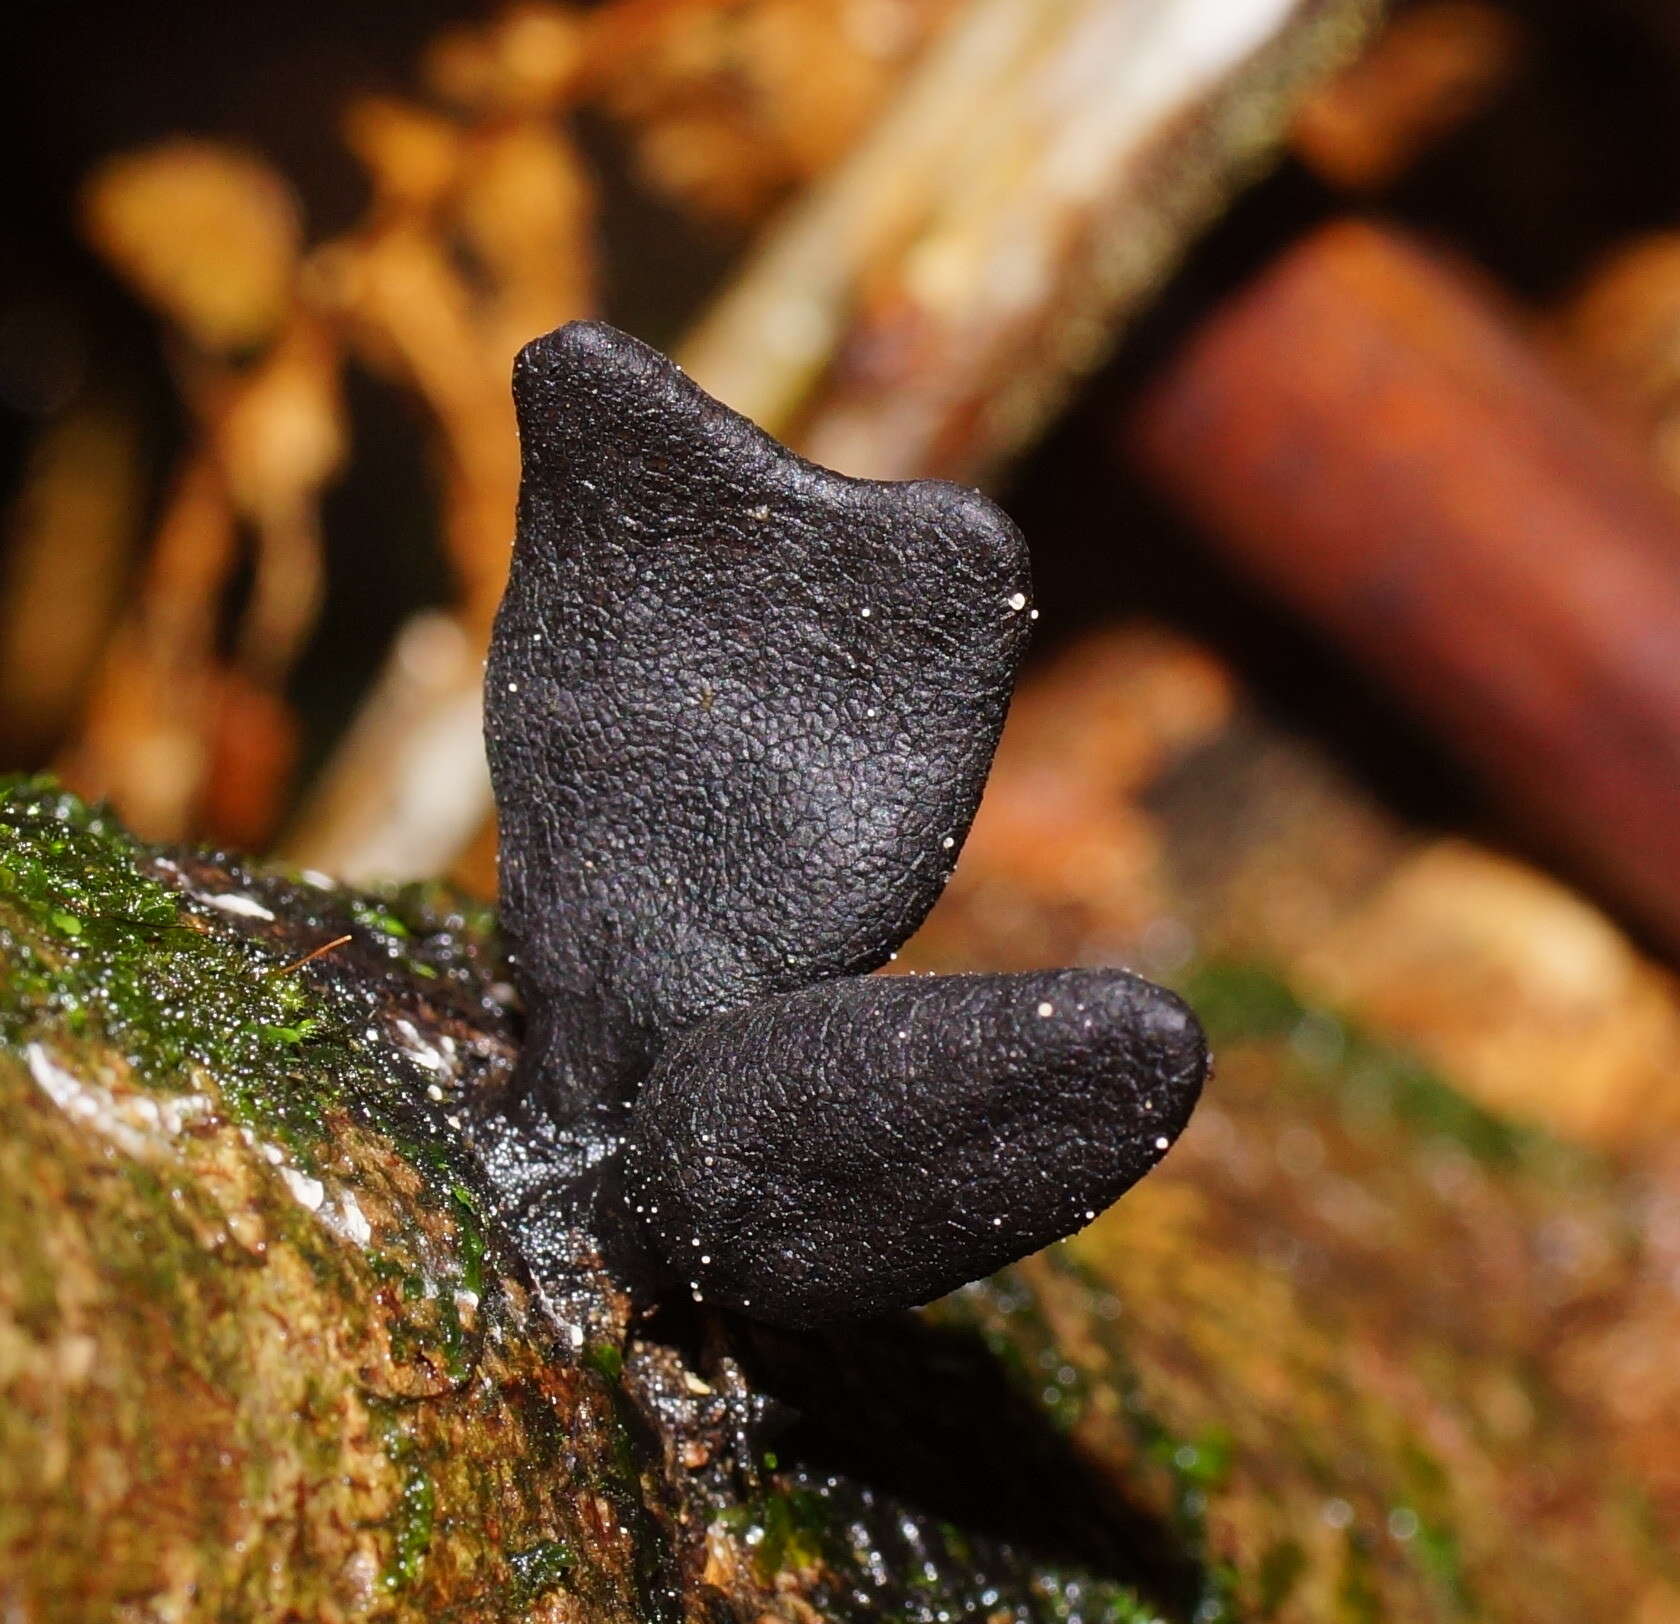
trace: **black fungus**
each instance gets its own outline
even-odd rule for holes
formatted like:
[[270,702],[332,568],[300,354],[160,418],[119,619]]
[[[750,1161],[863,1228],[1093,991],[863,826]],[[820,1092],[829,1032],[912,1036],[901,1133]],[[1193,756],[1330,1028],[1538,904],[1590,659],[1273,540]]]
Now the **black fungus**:
[[807,463],[705,393],[662,355],[600,323],[573,323],[526,347],[514,371],[523,460],[517,543],[486,676],[486,735],[500,818],[502,919],[528,1019],[519,1076],[482,1125],[487,1163],[542,1272],[563,1275],[579,1250],[601,1249],[649,1279],[768,1321],[799,1326],[863,1317],[927,1300],[1076,1229],[1150,1169],[1184,1125],[1207,1068],[1200,1028],[1176,997],[1122,971],[868,978],[918,926],[944,887],[975,811],[1029,632],[1031,591],[1024,542],[1005,514],[975,492],[946,483],[857,481]]

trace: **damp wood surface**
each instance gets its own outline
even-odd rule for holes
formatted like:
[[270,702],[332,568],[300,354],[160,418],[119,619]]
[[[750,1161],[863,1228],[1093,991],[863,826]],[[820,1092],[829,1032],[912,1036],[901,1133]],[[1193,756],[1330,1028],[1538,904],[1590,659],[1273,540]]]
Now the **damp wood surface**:
[[[607,1277],[587,1314],[545,1313],[451,1123],[462,1097],[510,1064],[515,1027],[487,919],[437,893],[360,894],[217,857],[148,849],[56,789],[20,783],[0,805],[0,1076],[7,1189],[0,1254],[0,1586],[17,1616],[643,1619],[1672,1618],[1677,1391],[1642,1350],[1673,1344],[1680,1170],[1614,1141],[1493,1110],[1393,1039],[1397,1015],[1330,995],[1298,944],[1191,925],[1197,951],[1176,976],[1209,1020],[1221,1066],[1189,1134],[1153,1179],[1071,1241],[910,1317],[810,1335],[665,1315],[630,1329]],[[1089,933],[982,813],[975,867],[912,949],[923,964],[1001,958],[985,920],[1010,912],[1016,955],[1096,956]],[[1142,632],[1086,648],[1159,698],[1133,756],[1141,780],[1193,769],[1196,752],[1229,726],[1183,644]],[[1344,845],[1364,852],[1363,907],[1424,849],[1328,786]],[[1085,782],[1108,827],[1073,813],[1087,857],[1124,862],[1128,799]],[[1156,811],[1132,811],[1169,876],[1190,839]],[[1026,736],[999,760],[999,811],[1032,768]],[[1054,702],[1052,671],[1022,697]],[[1223,873],[1224,916],[1245,883]]]

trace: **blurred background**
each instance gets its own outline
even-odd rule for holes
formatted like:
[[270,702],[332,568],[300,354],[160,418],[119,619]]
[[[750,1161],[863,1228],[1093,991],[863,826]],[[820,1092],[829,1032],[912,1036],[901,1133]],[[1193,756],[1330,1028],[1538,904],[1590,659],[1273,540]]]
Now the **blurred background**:
[[[0,268],[0,770],[50,770],[154,840],[219,842],[363,882],[435,877],[491,896],[495,853],[477,719],[479,662],[508,556],[518,463],[507,376],[519,345],[571,317],[602,316],[675,353],[707,387],[819,461],[862,475],[937,474],[986,485],[1019,520],[1034,550],[1039,634],[980,817],[948,894],[902,963],[951,968],[1123,962],[1190,987],[1220,1040],[1221,1081],[1169,1169],[1124,1210],[1222,1214],[1228,1243],[1318,1302],[1363,1303],[1353,1417],[1380,1385],[1444,1466],[1301,1468],[1301,1505],[1369,1469],[1373,1550],[1405,1547],[1444,1616],[1576,1617],[1579,1597],[1615,1598],[1607,1617],[1673,1618],[1680,1507],[1680,1027],[1680,138],[1680,10],[1659,0],[813,0],[613,0],[604,4],[60,5],[8,7],[8,255]],[[1320,1515],[1288,1509],[1277,1437],[1256,1432],[1250,1457],[1286,1532]],[[1358,1492],[1338,1488],[1324,1527],[1366,1526]],[[1265,1413],[1209,1383],[1219,1427]],[[1504,1561],[1520,1528],[1556,1570]]]
[[[1028,532],[1039,583],[1039,639],[987,807],[925,951],[957,960],[1123,959],[1165,976],[1213,953],[1261,954],[1442,1049],[1504,1102],[1601,1135],[1680,1098],[1658,1078],[1680,1051],[1664,964],[1680,941],[1680,277],[1680,22],[1663,0],[1149,0],[617,0],[592,6],[419,4],[244,10],[164,4],[13,7],[10,254],[0,292],[5,531],[0,559],[0,767],[51,770],[153,839],[222,842],[368,882],[442,875],[489,895],[495,858],[478,732],[477,670],[507,557],[518,466],[507,373],[521,343],[569,318],[601,315],[676,353],[706,385],[815,458],[862,475],[939,474],[988,485]],[[1581,1063],[1532,1082],[1531,1061],[1586,1030]],[[1635,982],[1645,1002],[1631,1041],[1621,1000]]]
[[[991,487],[1032,540],[1041,612],[1035,658],[988,807],[946,912],[974,956],[1022,951],[1020,885],[1076,931],[1080,956],[1141,959],[1159,974],[1219,946],[1294,958],[1441,834],[1461,837],[1393,907],[1452,908],[1457,928],[1569,959],[1565,881],[1604,929],[1665,954],[1680,942],[1680,532],[1666,496],[1680,475],[1680,22],[1662,0],[1416,0],[1385,11],[1367,0],[626,0],[592,6],[421,4],[239,11],[170,0],[150,7],[21,5],[10,14],[14,170],[0,311],[5,523],[0,564],[0,767],[52,770],[154,839],[218,841],[365,881],[447,875],[480,894],[493,890],[493,834],[478,739],[477,670],[508,554],[518,458],[506,380],[517,347],[568,318],[601,315],[676,353],[706,385],[815,458],[862,475],[942,474]],[[1404,954],[1407,919],[1371,929]]]

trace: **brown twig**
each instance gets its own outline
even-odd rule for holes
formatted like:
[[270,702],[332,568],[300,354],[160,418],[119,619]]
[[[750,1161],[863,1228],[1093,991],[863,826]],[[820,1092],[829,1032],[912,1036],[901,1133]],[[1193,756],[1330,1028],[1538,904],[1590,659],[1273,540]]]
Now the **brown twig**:
[[1207,322],[1148,392],[1124,434],[1130,452],[1239,564],[1318,624],[1416,710],[1525,819],[1567,852],[1670,943],[1680,947],[1680,511],[1646,464],[1549,371],[1538,352],[1476,280],[1390,230],[1342,221],[1302,241]]
[[681,349],[683,363],[706,387],[815,459],[858,475],[983,478],[1038,434],[1076,377],[1103,358],[1124,323],[1231,193],[1274,152],[1291,109],[1308,86],[1352,52],[1377,8],[1366,0],[1179,0],[1147,7],[1107,0],[975,0],[928,51],[862,144],[792,209]]
[[295,960],[270,972],[274,976],[290,974],[330,952],[352,941],[354,935],[347,933],[319,945]]

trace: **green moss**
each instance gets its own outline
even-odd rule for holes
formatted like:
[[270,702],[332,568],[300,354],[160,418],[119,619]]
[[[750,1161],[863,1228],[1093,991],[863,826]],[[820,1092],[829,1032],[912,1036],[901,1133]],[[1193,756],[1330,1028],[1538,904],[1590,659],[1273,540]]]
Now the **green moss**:
[[[138,1081],[156,1092],[178,1092],[210,1077],[232,1119],[288,1151],[310,1173],[331,1121],[349,1113],[392,1140],[429,1181],[459,1223],[467,1289],[481,1287],[484,1240],[476,1196],[461,1179],[448,1138],[428,1118],[407,1078],[366,1034],[365,1007],[338,1004],[290,973],[272,950],[218,920],[197,917],[183,892],[156,878],[156,855],[134,842],[109,815],[37,778],[0,782],[0,956],[0,1043],[20,1049],[32,1040],[86,1035],[123,1056]],[[412,939],[407,926],[375,909],[376,916]]]
[[952,1624],[955,1620],[983,1619],[1001,1624],[1160,1624],[1159,1610],[1126,1583],[1039,1562],[1004,1542],[951,1525],[841,1478],[789,1472],[750,1501],[721,1511],[718,1522],[750,1551],[759,1582],[770,1589],[792,1584],[827,1619],[868,1624]]
[[518,1605],[528,1607],[550,1592],[563,1586],[573,1566],[570,1550],[562,1542],[547,1540],[522,1550],[510,1552],[508,1559],[514,1575],[513,1598]]
[[357,923],[368,931],[398,942],[405,942],[411,938],[412,933],[402,918],[371,900],[363,897],[355,897],[348,902],[348,910]]
[[1167,1471],[1172,1524],[1184,1552],[1194,1561],[1198,1573],[1193,1613],[1196,1624],[1222,1624],[1239,1616],[1236,1605],[1238,1576],[1229,1566],[1214,1559],[1209,1541],[1209,1509],[1212,1496],[1224,1484],[1230,1461],[1230,1441],[1222,1429],[1209,1429],[1198,1439],[1188,1439],[1173,1432],[1145,1402],[1137,1374],[1110,1337],[1105,1339],[1128,1427],[1143,1456]]
[[1259,1566],[1257,1577],[1258,1604],[1261,1618],[1272,1618],[1287,1604],[1308,1565],[1306,1553],[1297,1540],[1282,1538],[1268,1548]]
[[0,942],[8,967],[0,995],[0,1040],[14,1047],[64,1030],[96,1036],[123,1055],[139,1080],[154,1090],[177,1091],[190,1085],[195,1071],[215,1077],[236,1120],[293,1148],[315,1145],[323,1134],[325,1114],[354,1091],[373,1099],[391,1090],[347,1022],[325,1007],[304,1012],[307,997],[297,982],[277,974],[261,948],[235,934],[193,920],[178,893],[141,868],[143,853],[112,819],[39,779],[0,786]]
[[476,1296],[483,1296],[487,1286],[486,1265],[488,1242],[479,1197],[463,1184],[456,1182],[451,1186],[450,1195],[456,1218],[461,1287]]
[[386,1419],[386,1454],[400,1466],[403,1484],[388,1526],[390,1541],[386,1562],[380,1576],[380,1585],[390,1593],[400,1593],[418,1583],[435,1533],[436,1493],[431,1473],[409,1434],[394,1420]]
[[1163,1437],[1156,1442],[1156,1458],[1169,1467],[1185,1492],[1205,1495],[1223,1486],[1229,1472],[1232,1453],[1232,1439],[1227,1429],[1216,1426],[1205,1430],[1197,1440],[1172,1443]]
[[1409,1543],[1419,1563],[1446,1595],[1458,1613],[1472,1616],[1476,1610],[1464,1571],[1461,1548],[1458,1539],[1444,1526],[1420,1520]]
[[1302,1001],[1279,975],[1264,967],[1248,963],[1211,962],[1194,970],[1181,989],[1203,1021],[1216,1055],[1221,1047],[1252,1042],[1286,1045],[1298,1079],[1311,1086],[1336,1088],[1349,1125],[1364,1137],[1386,1133],[1394,1126],[1450,1140],[1492,1169],[1541,1171],[1558,1177],[1579,1178],[1591,1159],[1536,1127],[1505,1119],[1483,1109],[1402,1048],[1380,1040],[1340,1014]]
[[1207,1518],[1211,1499],[1226,1483],[1235,1449],[1229,1431],[1214,1424],[1189,1437],[1169,1427],[1145,1399],[1143,1387],[1114,1320],[1100,1310],[1113,1297],[1096,1273],[1060,1247],[1043,1254],[1046,1263],[1073,1283],[1091,1307],[1085,1323],[1104,1356],[1100,1374],[1082,1368],[1066,1356],[1043,1318],[1036,1294],[1013,1268],[944,1299],[932,1312],[943,1322],[969,1325],[979,1333],[1021,1392],[1059,1430],[1070,1431],[1084,1419],[1093,1393],[1093,1379],[1119,1395],[1125,1424],[1138,1454],[1161,1470],[1167,1481],[1172,1528],[1182,1556],[1194,1573],[1193,1615],[1198,1624],[1216,1624],[1236,1617],[1237,1575],[1211,1557]]
[[722,1522],[752,1550],[754,1565],[761,1583],[770,1585],[779,1573],[809,1568],[831,1557],[844,1561],[828,1509],[821,1494],[813,1488],[798,1486],[779,1491],[773,1490],[748,1503],[725,1511]]
[[[407,1230],[383,1229],[362,1249],[368,1265],[405,1306],[389,1325],[393,1357],[426,1356],[456,1380],[468,1374],[472,1354],[455,1294],[488,1295],[494,1281],[484,1201],[468,1163],[411,1078],[367,1027],[367,1001],[284,972],[286,957],[164,879],[160,856],[133,841],[111,817],[40,779],[0,782],[0,1048],[22,1053],[38,1042],[75,1067],[78,1043],[106,1065],[116,1055],[139,1086],[162,1096],[200,1089],[217,1097],[222,1114],[283,1154],[292,1172],[353,1193],[360,1173],[343,1159],[345,1129],[358,1123],[420,1174],[426,1188]],[[405,1461],[401,1521],[389,1582],[408,1583],[430,1539],[431,1480],[418,1461]],[[299,1207],[293,1245],[311,1267],[329,1270],[336,1246]],[[142,1165],[128,1162],[123,1171],[167,1234],[172,1197]],[[380,926],[413,950],[417,940],[403,922],[374,907]],[[162,1301],[181,1295],[180,1281],[159,1278],[137,1289]],[[152,1253],[157,1269],[172,1267],[168,1248]]]
[[1076,1578],[1050,1576],[1040,1580],[1036,1586],[1041,1602],[1041,1616],[1058,1624],[1163,1624],[1158,1611],[1131,1593],[1113,1585]]
[[461,897],[438,882],[410,883],[343,896],[344,909],[353,925],[382,947],[394,966],[424,982],[476,979],[483,972],[472,958],[496,950],[495,917],[489,906]]
[[608,1383],[616,1384],[622,1375],[623,1363],[623,1352],[617,1345],[606,1342],[591,1342],[583,1354],[585,1365],[597,1372]]

